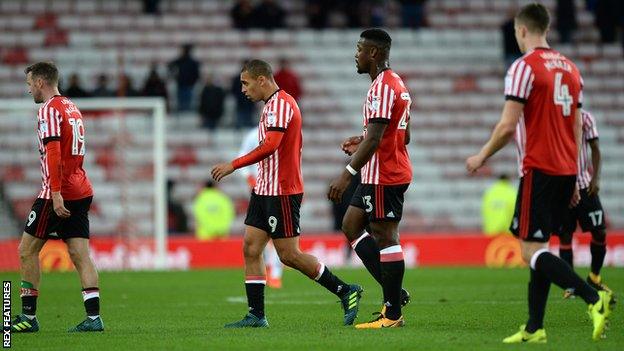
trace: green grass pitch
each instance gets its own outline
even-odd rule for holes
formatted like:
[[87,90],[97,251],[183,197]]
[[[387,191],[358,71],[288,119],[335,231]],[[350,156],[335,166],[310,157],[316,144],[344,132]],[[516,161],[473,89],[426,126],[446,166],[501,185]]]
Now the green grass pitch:
[[[68,334],[65,330],[85,318],[77,275],[73,272],[44,274],[38,304],[38,316],[42,330],[35,334],[13,334],[12,343],[15,350],[295,350],[529,350],[624,350],[624,308],[618,305],[612,317],[607,339],[596,342],[591,341],[591,323],[587,317],[585,304],[580,299],[562,300],[562,291],[553,284],[545,321],[549,342],[545,345],[502,345],[502,338],[516,331],[526,320],[527,269],[443,268],[422,268],[407,270],[404,285],[412,293],[412,303],[403,310],[407,325],[403,329],[362,330],[341,326],[342,312],[336,297],[294,270],[285,271],[283,288],[278,290],[266,289],[266,310],[270,325],[269,329],[224,330],[223,324],[239,319],[246,313],[242,270],[216,270],[177,272],[141,272],[101,273],[102,315],[106,329],[104,333]],[[365,290],[357,322],[367,321],[380,306],[381,290],[364,269],[334,271],[345,280],[362,284]],[[603,272],[604,279],[617,292],[624,292],[624,268],[606,268]],[[13,280],[13,313],[20,313],[19,278],[17,274],[0,273],[4,280]],[[580,270],[583,277],[588,270]]]

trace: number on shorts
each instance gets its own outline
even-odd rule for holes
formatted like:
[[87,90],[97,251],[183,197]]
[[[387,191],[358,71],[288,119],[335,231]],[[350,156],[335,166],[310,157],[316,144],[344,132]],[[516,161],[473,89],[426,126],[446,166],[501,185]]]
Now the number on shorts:
[[601,210],[596,210],[598,211],[591,212],[588,214],[592,222],[593,226],[595,226],[602,225],[603,215],[603,211]]
[[28,216],[28,219],[27,226],[31,226],[34,221],[35,221],[36,217],[36,213],[35,211],[31,211]]
[[371,196],[369,195],[363,197],[363,200],[364,204],[368,207],[364,210],[368,213],[372,212],[373,206],[371,203]]
[[277,223],[277,218],[273,216],[270,216],[268,220],[268,223],[271,228],[271,233],[274,233],[276,231]]

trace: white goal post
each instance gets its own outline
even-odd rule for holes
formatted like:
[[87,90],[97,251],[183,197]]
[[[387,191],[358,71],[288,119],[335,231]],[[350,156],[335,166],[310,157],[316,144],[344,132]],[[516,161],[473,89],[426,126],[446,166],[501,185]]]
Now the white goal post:
[[[152,122],[151,137],[153,141],[153,227],[152,225],[155,245],[155,256],[154,269],[163,269],[167,267],[167,240],[166,173],[167,154],[166,149],[166,107],[164,98],[148,98],[139,97],[135,98],[77,98],[72,100],[83,113],[90,111],[117,111],[121,112],[131,110],[150,113]],[[41,106],[33,102],[32,98],[24,98],[22,99],[4,99],[0,105],[0,114],[15,114],[21,119],[32,124],[33,140],[35,128],[37,109]],[[98,132],[88,125],[90,121],[86,120],[87,133],[86,137],[87,157],[89,157],[89,136]],[[10,135],[0,136],[7,142]],[[38,188],[32,188],[32,194],[36,195]],[[28,111],[29,116],[22,115],[23,111]],[[6,121],[2,122],[0,117],[0,123],[6,124]],[[24,219],[17,219],[20,223]],[[96,191],[95,197],[99,196]],[[33,158],[37,157],[33,153]]]

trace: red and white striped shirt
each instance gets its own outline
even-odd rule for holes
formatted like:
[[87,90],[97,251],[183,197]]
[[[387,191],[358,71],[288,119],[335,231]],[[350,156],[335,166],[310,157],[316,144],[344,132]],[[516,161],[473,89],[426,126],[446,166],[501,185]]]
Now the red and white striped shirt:
[[85,171],[82,167],[85,153],[85,131],[81,113],[78,109],[68,98],[60,96],[54,96],[42,105],[38,112],[37,131],[42,177],[42,188],[37,198],[51,199],[50,177],[45,145],[48,141],[59,140],[61,149],[62,178],[61,183],[61,195],[66,200],[77,200],[93,195],[92,187]]
[[303,179],[301,171],[302,145],[302,123],[300,110],[294,98],[281,89],[268,99],[262,111],[258,129],[258,138],[260,145],[264,140],[268,131],[280,131],[284,133],[281,143],[275,152],[258,163],[258,174],[254,193],[258,195],[267,195],[271,196],[299,194],[303,193]]
[[574,125],[576,109],[582,107],[582,79],[578,70],[574,63],[556,51],[548,48],[536,48],[517,60],[510,66],[505,79],[505,98],[524,104],[523,113],[516,127],[516,140],[517,144],[519,173],[521,177],[530,169],[537,169],[549,175],[576,175],[578,151],[574,134]]
[[362,184],[394,185],[409,184],[412,178],[412,171],[410,159],[405,143],[406,131],[410,117],[411,98],[407,88],[398,74],[389,69],[380,73],[372,83],[369,89],[363,109],[364,138],[366,136],[368,123],[384,123],[388,124],[385,130],[381,141],[375,153],[361,170]]
[[592,173],[590,170],[591,166],[590,164],[591,160],[588,153],[589,147],[589,141],[597,139],[599,137],[594,117],[588,111],[582,110],[582,117],[583,124],[582,129],[582,146],[579,154],[577,183],[580,190],[588,187],[592,179]]

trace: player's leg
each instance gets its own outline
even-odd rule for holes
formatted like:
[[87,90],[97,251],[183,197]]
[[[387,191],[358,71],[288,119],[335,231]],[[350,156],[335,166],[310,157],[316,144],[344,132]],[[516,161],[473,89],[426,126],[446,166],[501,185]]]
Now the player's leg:
[[346,283],[332,273],[324,264],[320,263],[316,257],[302,252],[299,247],[300,221],[300,207],[302,199],[302,194],[292,195],[267,198],[268,218],[268,223],[275,248],[281,261],[286,265],[296,269],[315,281],[340,298],[344,312],[344,325],[351,325],[357,316],[362,289],[359,285]]
[[[370,235],[370,219],[373,214],[375,201],[374,200],[374,185],[360,184],[357,188],[343,219],[342,230],[350,244],[373,278],[382,286],[382,272],[380,260],[379,247],[375,238]],[[401,288],[401,305],[404,306],[410,302],[410,293],[406,290]]]
[[249,312],[242,320],[224,325],[227,328],[264,327],[268,327],[268,323],[265,316],[264,305],[264,290],[266,283],[266,269],[262,254],[269,240],[266,210],[266,197],[256,195],[252,192],[245,220],[246,225],[243,245],[243,250],[245,265],[245,289],[248,302]]
[[[611,298],[601,296],[575,273],[571,267],[558,257],[549,252],[547,248],[548,239],[553,227],[559,227],[562,213],[568,204],[574,187],[574,177],[551,177],[536,171],[531,171],[522,178],[512,231],[521,238],[521,250],[524,261],[529,264],[531,271],[531,279],[529,283],[529,319],[524,329],[526,335],[522,335],[522,331],[507,338],[502,342],[521,342],[523,337],[543,333],[543,320],[550,282],[554,283],[563,289],[573,288],[575,293],[590,305],[590,315],[594,306],[604,305]],[[605,314],[594,318],[594,329],[593,338],[600,337],[604,328]],[[602,319],[596,324],[596,318]]]
[[586,189],[581,189],[581,200],[578,206],[579,210],[579,220],[581,227],[584,232],[591,232],[592,239],[590,244],[591,260],[591,270],[587,280],[591,286],[598,290],[609,290],[607,286],[603,284],[600,274],[601,269],[604,263],[604,259],[606,255],[606,228],[604,218],[604,213],[602,205],[597,195],[589,196]]
[[38,322],[36,315],[37,300],[39,293],[40,274],[39,253],[47,240],[47,235],[50,231],[55,229],[58,223],[52,215],[52,201],[38,198],[34,202],[26,222],[18,250],[20,262],[21,284],[20,294],[22,302],[22,313],[13,320],[11,328],[13,332],[35,332],[39,330]]
[[567,263],[573,268],[574,267],[573,260],[573,250],[572,246],[573,234],[576,229],[577,225],[577,211],[574,209],[566,209],[565,214],[563,215],[561,228],[558,231],[557,235],[559,238],[560,243],[559,248],[559,257]]
[[99,278],[97,270],[90,254],[89,243],[89,239],[81,237],[69,237],[66,241],[68,252],[71,260],[75,267],[80,279],[82,290],[81,290],[85,311],[87,318],[77,326],[69,330],[79,332],[88,331],[102,331],[104,328],[100,315],[100,299]]
[[381,285],[381,267],[379,263],[379,249],[375,240],[369,233],[365,231],[365,227],[368,221],[368,216],[364,209],[350,204],[343,218],[342,230],[351,246],[363,263],[366,268],[374,279]]
[[270,238],[264,230],[251,226],[246,226],[243,245],[243,249],[245,265],[245,288],[248,301],[249,313],[253,314],[257,317],[261,319],[265,317],[264,304],[264,290],[266,283],[266,271],[262,253]]
[[289,237],[274,238],[273,242],[277,252],[281,260],[285,265],[298,270],[305,275],[314,280],[326,289],[340,298],[343,306],[344,314],[343,325],[352,325],[357,315],[362,290],[359,285],[351,284],[347,284],[331,272],[329,268],[322,263],[314,256],[301,251],[299,245],[299,236]]
[[371,204],[366,209],[370,215],[370,230],[376,240],[379,250],[379,263],[381,270],[381,280],[384,300],[384,304],[380,317],[369,323],[358,324],[357,328],[401,327],[404,323],[401,308],[402,281],[405,271],[405,264],[399,238],[398,228],[402,214],[404,195],[408,185],[399,185],[391,186],[375,185],[368,188],[372,190],[364,199]]
[[246,225],[243,246],[243,250],[245,265],[245,288],[248,304],[248,313],[241,320],[231,323],[225,325],[225,328],[268,327],[268,322],[265,316],[264,303],[264,290],[266,283],[266,272],[263,257],[263,252],[269,239],[266,231],[251,225]]
[[11,325],[12,332],[36,332],[39,328],[36,316],[37,299],[39,292],[40,275],[39,254],[46,241],[24,232],[18,248],[20,263],[21,284],[20,293],[22,304],[22,314],[15,318]]
[[89,241],[90,233],[88,213],[92,202],[92,197],[87,197],[82,199],[65,201],[65,205],[71,213],[70,217],[62,220],[57,231],[57,235],[65,241],[70,258],[75,267],[80,279],[82,288],[81,293],[86,314],[86,318],[76,326],[69,329],[70,332],[83,332],[104,331],[104,324],[100,316],[100,300],[99,279],[97,270],[90,254]]
[[402,283],[405,271],[405,264],[401,245],[400,245],[398,232],[399,222],[395,221],[389,221],[385,222],[372,222],[370,226],[373,234],[378,240],[380,251],[380,263],[382,274],[382,285],[384,301],[384,316],[391,321],[399,321],[402,325],[401,296],[401,291]]

